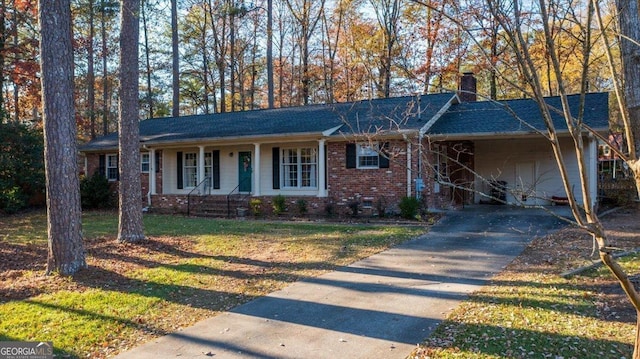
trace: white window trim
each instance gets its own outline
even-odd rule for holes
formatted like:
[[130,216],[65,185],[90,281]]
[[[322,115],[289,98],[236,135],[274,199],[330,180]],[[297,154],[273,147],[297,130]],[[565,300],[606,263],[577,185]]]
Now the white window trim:
[[[380,169],[379,150],[379,144],[376,142],[372,143],[356,143],[356,169]],[[374,153],[377,161],[376,165],[361,165],[360,157],[374,157]],[[368,154],[362,154],[367,150]]]
[[[313,147],[289,147],[287,148],[282,148],[281,151],[280,176],[280,185],[282,189],[289,190],[312,190],[318,188],[319,164],[318,161],[318,149]],[[297,186],[288,186],[285,168],[296,165],[297,169]],[[310,182],[316,184],[312,186],[302,186],[303,178],[302,179],[303,167],[305,165],[312,165],[315,169],[311,172],[312,176]],[[310,149],[313,153],[314,157],[313,162],[302,163],[302,149]],[[292,150],[295,151],[297,156],[297,162],[294,164],[287,163],[288,156],[287,152]]]
[[212,189],[213,189],[214,181],[214,176],[213,169],[214,171],[213,162],[213,151],[206,151],[204,155],[205,156],[204,167],[204,172],[205,180],[208,176],[209,180],[207,185]]
[[[198,183],[198,152],[184,152],[183,155],[183,183],[185,189],[193,189]],[[195,184],[190,183],[187,171],[187,169],[191,169],[195,169]],[[191,166],[192,165],[187,165],[187,155],[195,155],[195,165]]]
[[[118,180],[118,174],[119,170],[118,165],[118,154],[107,154],[105,157],[105,175],[110,182],[114,182]],[[111,173],[110,169],[115,169],[115,177],[110,176]],[[111,159],[113,158],[115,162],[115,166],[111,166]]]
[[[141,155],[140,160],[141,158],[141,173],[149,173],[150,171],[150,153],[148,152],[142,152]],[[147,168],[145,171],[144,166],[146,162]],[[146,156],[146,161],[145,163],[145,159]]]

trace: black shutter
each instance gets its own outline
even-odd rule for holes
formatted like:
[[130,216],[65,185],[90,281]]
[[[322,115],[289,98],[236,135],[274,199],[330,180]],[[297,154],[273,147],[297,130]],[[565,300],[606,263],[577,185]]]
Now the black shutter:
[[155,154],[155,172],[158,173],[160,172],[160,166],[161,160],[160,162],[161,155],[162,154],[156,151]]
[[216,189],[220,189],[220,151],[215,149],[212,153],[212,162],[213,188]]
[[99,156],[99,163],[98,172],[100,176],[106,177],[106,155],[102,154],[100,155]]
[[273,147],[272,150],[272,175],[273,189],[280,189],[280,148],[278,147]]
[[389,142],[384,142],[380,148],[379,157],[379,168],[389,168]]
[[356,160],[357,162],[356,155],[356,144],[352,143],[347,143],[346,146],[346,168],[356,168]]
[[177,152],[177,187],[178,189],[182,189],[184,188],[183,177],[183,154],[181,151]]

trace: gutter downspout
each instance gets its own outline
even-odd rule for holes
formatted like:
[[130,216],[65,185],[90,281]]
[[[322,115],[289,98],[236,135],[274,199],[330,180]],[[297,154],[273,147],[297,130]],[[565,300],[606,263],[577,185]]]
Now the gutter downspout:
[[155,194],[155,188],[156,184],[155,177],[156,173],[155,162],[155,155],[156,157],[155,149],[149,149],[149,167],[148,184],[147,203],[149,209],[152,205],[152,194]]

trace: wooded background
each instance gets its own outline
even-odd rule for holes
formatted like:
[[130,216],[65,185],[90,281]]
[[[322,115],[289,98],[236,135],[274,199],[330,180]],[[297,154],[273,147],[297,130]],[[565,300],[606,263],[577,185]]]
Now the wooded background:
[[[499,99],[523,97],[525,82],[509,40],[482,0],[438,0],[417,2],[404,0],[264,0],[254,2],[235,0],[144,0],[140,10],[140,82],[140,119],[178,115],[199,114],[336,102],[455,90],[461,72],[474,72],[478,79],[478,92],[486,97]],[[119,2],[111,0],[72,0],[76,119],[79,139],[84,140],[117,130],[118,108]],[[32,0],[2,0],[0,23],[1,106],[11,120],[39,124],[42,120],[37,2]],[[581,51],[588,3],[559,0],[548,3],[553,39],[557,46],[565,77],[576,81],[565,83],[573,93],[580,90],[582,63]],[[522,9],[525,32],[548,95],[557,95],[556,83],[535,3]],[[588,86],[590,91],[608,91],[612,85],[601,40],[592,38]],[[614,11],[604,1],[601,6],[606,24],[612,25]]]

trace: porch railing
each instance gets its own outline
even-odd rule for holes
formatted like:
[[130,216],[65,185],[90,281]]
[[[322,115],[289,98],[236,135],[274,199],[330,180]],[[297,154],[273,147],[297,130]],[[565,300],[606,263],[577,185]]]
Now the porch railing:
[[234,196],[237,197],[237,201],[243,202],[241,201],[243,201],[251,195],[251,192],[240,192],[240,190],[241,186],[245,184],[246,182],[252,180],[249,178],[244,178],[244,179],[240,181],[238,185],[227,195],[227,217],[231,219],[231,200]]
[[195,186],[187,195],[187,215],[190,216],[191,202],[191,196],[196,196],[211,195],[211,177],[205,177],[202,181]]

